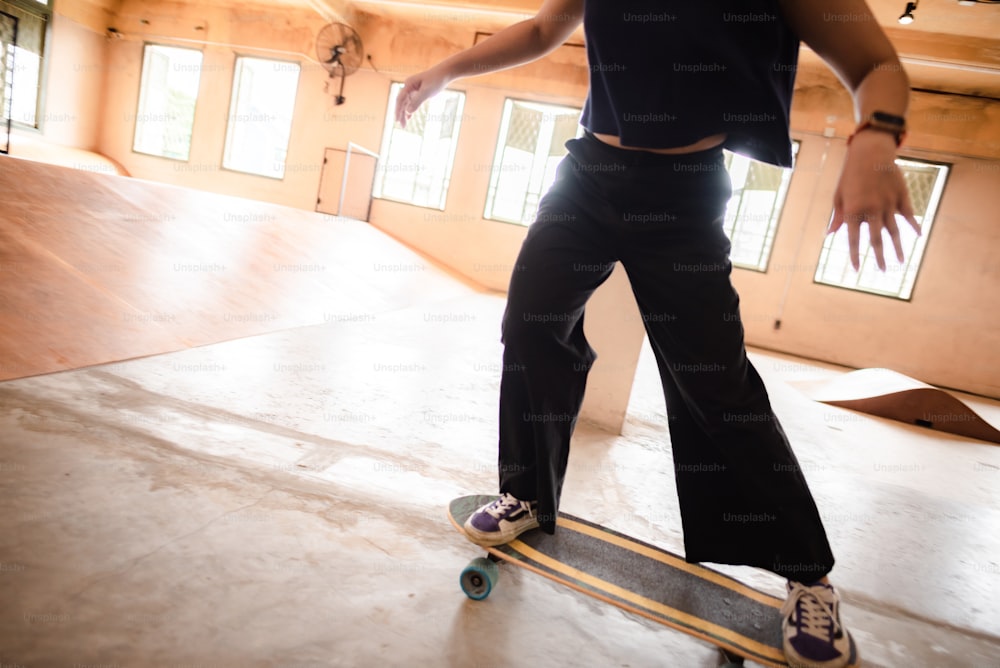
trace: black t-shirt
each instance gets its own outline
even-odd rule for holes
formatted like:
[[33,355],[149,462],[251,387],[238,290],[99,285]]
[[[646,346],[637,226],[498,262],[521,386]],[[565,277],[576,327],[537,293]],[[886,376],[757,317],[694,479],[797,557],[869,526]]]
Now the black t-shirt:
[[624,145],[646,148],[667,148],[687,145],[712,134],[727,133],[726,148],[762,161],[786,167],[792,164],[789,116],[800,40],[784,21],[777,0],[690,0],[683,2],[656,0],[585,0],[584,24],[590,73],[590,87],[580,123],[591,132],[616,135]]

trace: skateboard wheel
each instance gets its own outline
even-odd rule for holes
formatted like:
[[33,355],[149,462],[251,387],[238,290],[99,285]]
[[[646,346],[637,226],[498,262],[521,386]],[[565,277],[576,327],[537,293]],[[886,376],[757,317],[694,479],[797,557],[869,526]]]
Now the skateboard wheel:
[[485,557],[480,557],[470,562],[462,572],[460,578],[460,584],[463,592],[470,598],[474,600],[482,600],[489,596],[499,577],[499,570],[496,563]]

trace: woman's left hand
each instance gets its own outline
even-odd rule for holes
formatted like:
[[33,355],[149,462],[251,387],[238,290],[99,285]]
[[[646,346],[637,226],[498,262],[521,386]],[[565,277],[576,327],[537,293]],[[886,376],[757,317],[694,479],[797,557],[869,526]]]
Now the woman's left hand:
[[833,234],[846,224],[851,263],[856,272],[860,266],[859,248],[862,223],[867,223],[871,246],[879,269],[885,271],[886,267],[883,248],[883,230],[888,233],[900,262],[905,261],[895,216],[898,212],[919,235],[922,231],[914,216],[904,177],[895,162],[896,142],[891,134],[868,129],[857,134],[850,145],[834,198],[834,210],[828,233]]

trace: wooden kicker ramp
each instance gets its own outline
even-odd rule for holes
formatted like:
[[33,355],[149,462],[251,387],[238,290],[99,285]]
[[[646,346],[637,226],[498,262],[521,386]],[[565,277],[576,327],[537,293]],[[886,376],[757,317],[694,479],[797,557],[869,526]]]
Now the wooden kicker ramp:
[[1000,431],[958,398],[939,388],[926,384],[897,372],[881,368],[855,370],[833,379],[822,381],[799,381],[791,384],[813,400],[910,424],[1000,444]]

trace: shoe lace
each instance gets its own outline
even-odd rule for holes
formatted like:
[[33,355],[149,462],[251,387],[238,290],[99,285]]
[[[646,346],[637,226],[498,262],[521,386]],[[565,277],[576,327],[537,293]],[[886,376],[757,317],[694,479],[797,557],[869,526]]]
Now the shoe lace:
[[484,510],[498,520],[508,513],[512,509],[519,505],[520,502],[510,494],[504,494]]
[[841,626],[833,604],[827,602],[808,586],[798,583],[792,583],[792,590],[786,605],[790,609],[797,610],[796,622],[797,628],[803,632],[828,642],[840,632]]

